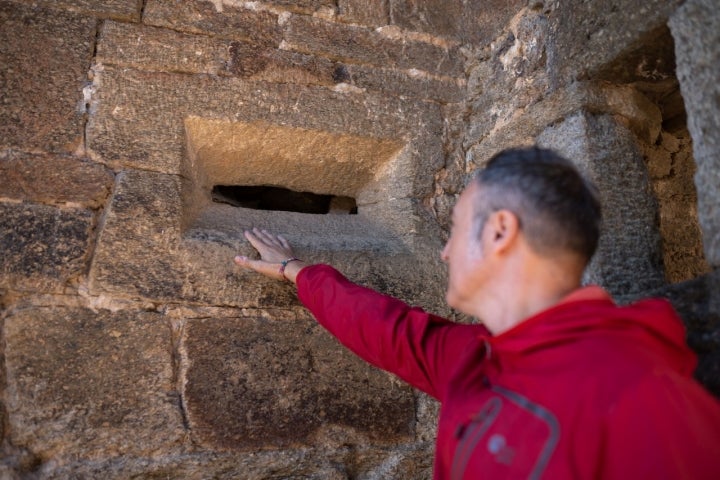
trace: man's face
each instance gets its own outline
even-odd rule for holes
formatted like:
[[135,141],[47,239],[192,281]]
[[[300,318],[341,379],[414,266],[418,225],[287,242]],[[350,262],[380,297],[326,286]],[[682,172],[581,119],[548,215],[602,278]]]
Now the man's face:
[[484,258],[481,234],[473,226],[474,209],[472,204],[478,201],[479,187],[473,183],[463,192],[453,210],[451,234],[441,254],[441,259],[448,264],[449,275],[446,299],[450,306],[467,313],[470,301],[483,285],[487,276],[484,266]]

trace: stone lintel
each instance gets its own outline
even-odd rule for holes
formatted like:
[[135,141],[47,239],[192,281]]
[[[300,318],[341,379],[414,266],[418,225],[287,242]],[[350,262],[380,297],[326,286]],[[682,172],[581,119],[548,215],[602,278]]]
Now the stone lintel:
[[360,94],[336,92],[323,87],[246,81],[237,78],[182,75],[105,67],[95,75],[96,88],[91,103],[91,112],[87,129],[88,154],[98,161],[120,167],[138,168],[174,174],[180,173],[185,144],[185,118],[192,116],[210,119],[245,122],[263,121],[272,124],[374,138],[390,138],[413,145],[413,172],[402,172],[406,179],[415,184],[416,193],[427,194],[431,191],[433,169],[438,169],[442,161],[442,139],[435,134],[443,129],[439,105],[370,93]]

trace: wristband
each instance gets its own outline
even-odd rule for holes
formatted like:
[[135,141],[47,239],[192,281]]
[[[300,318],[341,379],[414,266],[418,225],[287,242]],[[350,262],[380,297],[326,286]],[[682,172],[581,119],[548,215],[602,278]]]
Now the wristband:
[[295,257],[292,257],[287,259],[280,262],[281,266],[279,270],[279,272],[287,281],[287,278],[284,273],[286,267],[290,262],[295,261],[299,261],[301,260]]

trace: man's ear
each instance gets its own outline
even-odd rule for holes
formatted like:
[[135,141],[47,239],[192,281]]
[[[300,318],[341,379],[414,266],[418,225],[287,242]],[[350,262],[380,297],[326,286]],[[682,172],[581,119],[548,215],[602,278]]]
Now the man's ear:
[[520,232],[520,224],[518,216],[509,210],[503,209],[493,212],[489,217],[487,223],[487,231],[490,249],[498,253],[506,252],[514,243]]

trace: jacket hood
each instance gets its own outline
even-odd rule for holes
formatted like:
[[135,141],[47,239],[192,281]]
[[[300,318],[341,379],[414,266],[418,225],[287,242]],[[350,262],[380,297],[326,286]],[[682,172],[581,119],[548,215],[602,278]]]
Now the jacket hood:
[[565,301],[533,316],[497,336],[485,339],[499,357],[527,356],[552,346],[573,342],[593,336],[620,336],[656,353],[658,357],[666,361],[668,367],[684,375],[692,375],[697,363],[696,355],[686,344],[686,334],[684,324],[666,299],[648,299],[626,306],[619,306],[614,303],[608,294],[596,298]]

